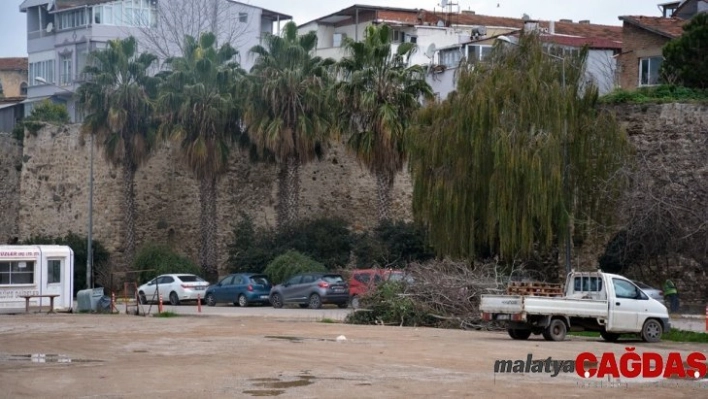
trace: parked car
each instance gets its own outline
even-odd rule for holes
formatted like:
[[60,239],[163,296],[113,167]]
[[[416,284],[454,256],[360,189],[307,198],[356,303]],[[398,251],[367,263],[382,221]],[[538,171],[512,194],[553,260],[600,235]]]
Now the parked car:
[[359,269],[352,272],[348,282],[349,286],[350,304],[355,309],[360,307],[360,297],[371,291],[373,289],[379,284],[385,281],[402,281],[404,278],[404,274],[401,270],[381,269]]
[[231,303],[245,308],[251,304],[269,304],[269,296],[272,286],[266,275],[261,274],[251,273],[238,273],[228,275],[215,284],[208,287],[205,294],[205,300],[208,306],[214,306],[218,303]]
[[277,285],[272,288],[270,294],[270,302],[274,308],[280,308],[287,304],[297,304],[301,307],[315,309],[321,308],[322,304],[332,303],[337,305],[341,308],[347,308],[349,299],[348,285],[340,274],[332,273],[304,273],[292,277],[285,282]]
[[169,304],[178,305],[184,301],[196,301],[199,296],[202,301],[209,283],[200,277],[192,274],[167,274],[161,275],[138,287],[139,300],[143,304],[150,302],[158,302],[160,294],[165,302],[169,300]]
[[650,286],[642,282],[634,281],[635,284],[646,294],[650,297],[664,304],[664,298],[662,290]]

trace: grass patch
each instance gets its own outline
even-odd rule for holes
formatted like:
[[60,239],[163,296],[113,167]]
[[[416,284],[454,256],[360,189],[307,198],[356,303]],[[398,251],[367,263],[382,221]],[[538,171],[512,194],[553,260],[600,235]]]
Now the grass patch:
[[176,313],[171,311],[164,311],[160,313],[154,315],[155,317],[166,318],[177,317],[180,315]]
[[639,88],[635,90],[626,90],[618,89],[600,98],[600,103],[611,104],[621,104],[625,103],[632,104],[669,103],[679,102],[684,103],[708,103],[708,90],[694,89],[679,86],[669,85],[659,85],[659,86]]
[[325,317],[320,320],[321,323],[337,323],[337,321],[333,319]]
[[[708,343],[708,334],[704,333],[673,329],[669,333],[662,336],[662,341],[693,343]],[[587,337],[600,338],[600,332],[580,331],[582,332],[568,332],[568,335],[574,336]]]

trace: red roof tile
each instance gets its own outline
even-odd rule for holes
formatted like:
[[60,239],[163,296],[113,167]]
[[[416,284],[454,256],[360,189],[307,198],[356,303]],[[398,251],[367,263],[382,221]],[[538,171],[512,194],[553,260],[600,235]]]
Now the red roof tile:
[[16,57],[14,58],[0,58],[0,70],[17,70],[28,71],[28,58],[23,58]]
[[671,38],[680,37],[683,33],[682,26],[690,21],[677,18],[651,17],[652,16],[620,16],[619,18],[623,21],[652,32],[661,35]]

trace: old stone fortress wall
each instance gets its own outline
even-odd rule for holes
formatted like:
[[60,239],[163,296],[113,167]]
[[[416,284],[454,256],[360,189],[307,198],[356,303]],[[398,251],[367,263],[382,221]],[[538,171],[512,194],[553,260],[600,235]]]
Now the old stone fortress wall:
[[[62,127],[48,126],[34,136],[28,134],[22,147],[8,134],[0,133],[0,242],[6,243],[16,239],[22,240],[34,235],[59,236],[71,231],[85,236],[87,230],[89,157],[89,146],[79,132],[79,124]],[[195,259],[197,251],[199,211],[197,183],[179,161],[174,150],[165,144],[136,175],[137,215],[137,246],[149,241],[170,243],[181,252]],[[376,224],[375,179],[339,144],[334,144],[322,161],[312,163],[302,168],[300,217],[340,216],[349,221],[354,228],[368,228]],[[705,151],[708,144],[708,107],[683,103],[682,104],[616,106],[617,115],[626,128],[634,144],[640,149],[655,146],[675,158],[695,159],[696,151]],[[276,166],[250,163],[247,153],[234,150],[231,158],[230,171],[220,182],[218,188],[218,240],[219,262],[223,266],[227,258],[227,249],[239,211],[246,211],[259,224],[275,225]],[[94,205],[93,236],[104,244],[117,261],[121,250],[122,197],[120,172],[107,164],[99,148],[94,154]],[[409,174],[405,171],[397,176],[393,197],[393,218],[411,220],[412,187]],[[705,269],[693,266],[683,285],[695,286],[696,295],[706,295]],[[703,164],[690,163],[685,166],[708,179],[708,168],[704,157]],[[584,259],[575,259],[573,263],[595,268],[597,256],[595,252]],[[702,148],[695,143],[704,143]]]

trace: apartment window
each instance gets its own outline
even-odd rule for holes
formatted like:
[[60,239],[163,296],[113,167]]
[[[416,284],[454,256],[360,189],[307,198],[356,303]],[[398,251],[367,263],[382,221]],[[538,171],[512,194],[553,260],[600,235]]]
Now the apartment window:
[[405,41],[408,42],[413,43],[417,43],[417,36],[407,35],[405,35]]
[[26,96],[27,94],[27,88],[28,86],[26,82],[22,82],[20,86],[20,95],[22,96]]
[[59,23],[59,29],[62,30],[71,29],[87,25],[86,12],[83,8],[79,10],[68,11],[58,14],[57,16]]
[[239,22],[242,23],[247,23],[248,21],[248,14],[246,13],[241,12],[240,14],[239,12]]
[[663,57],[660,56],[656,57],[640,58],[639,73],[640,73],[639,80],[639,86],[648,85],[655,85],[659,84],[659,73],[661,65],[663,61]]
[[55,83],[54,72],[54,67],[55,65],[54,60],[47,60],[31,63],[29,65],[29,85],[32,86],[44,84],[44,83],[37,82],[36,78],[40,77],[46,80],[47,83]]
[[403,42],[405,34],[402,32],[397,30],[393,30],[392,33],[392,42],[394,43],[398,43]]
[[72,54],[61,57],[61,67],[60,84],[64,86],[71,84],[73,76],[72,73],[72,66],[73,61],[72,58]]
[[48,260],[47,267],[47,273],[48,279],[47,281],[49,284],[54,283],[61,283],[61,260]]
[[93,23],[98,24],[121,26],[152,27],[156,27],[158,18],[156,2],[153,0],[123,0],[121,1],[116,1],[93,7]]
[[34,283],[34,261],[10,261],[8,262],[0,262],[0,285],[9,285],[32,284]]
[[440,63],[445,66],[449,68],[458,66],[462,58],[462,53],[459,49],[455,48],[456,49],[446,50],[440,51]]

